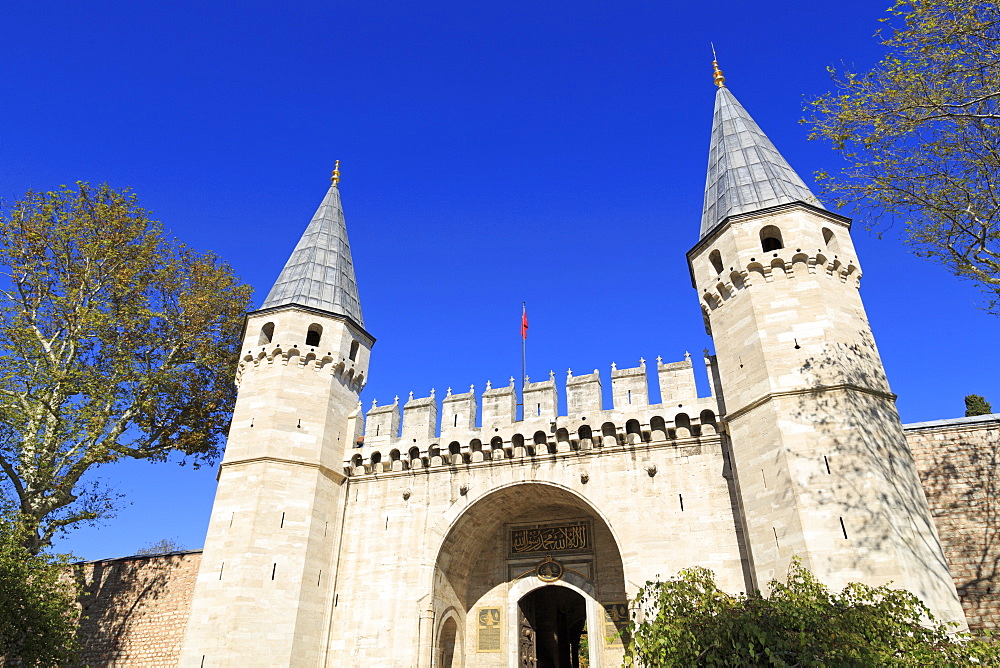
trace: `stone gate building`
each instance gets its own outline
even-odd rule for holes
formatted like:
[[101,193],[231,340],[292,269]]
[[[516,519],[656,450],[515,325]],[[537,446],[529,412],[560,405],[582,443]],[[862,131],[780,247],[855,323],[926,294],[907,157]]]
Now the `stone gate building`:
[[[890,581],[919,595],[939,618],[965,623],[965,616],[859,295],[860,268],[847,219],[824,208],[729,91],[719,71],[700,239],[686,257],[716,355],[638,366],[564,377],[566,406],[560,406],[557,379],[491,386],[362,409],[359,400],[375,338],[365,329],[338,186],[339,172],[260,310],[248,315],[238,376],[239,394],[178,661],[184,666],[574,667],[582,632],[587,632],[591,667],[620,666],[623,649],[618,633],[628,616],[628,602],[645,582],[696,565],[712,568],[726,591],[747,591],[785,573],[793,555],[833,588],[855,580],[877,585]],[[709,376],[710,396],[697,396],[695,372]],[[649,372],[659,384],[661,403],[649,404]],[[602,407],[602,386],[610,381],[614,407]]]

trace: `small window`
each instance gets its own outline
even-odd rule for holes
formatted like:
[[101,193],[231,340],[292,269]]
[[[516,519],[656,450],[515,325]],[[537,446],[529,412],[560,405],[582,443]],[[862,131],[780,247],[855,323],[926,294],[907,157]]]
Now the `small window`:
[[784,248],[781,232],[779,228],[772,225],[768,225],[761,229],[760,235],[763,252],[770,252]]
[[710,253],[709,258],[713,267],[715,270],[716,274],[721,274],[724,270],[724,266],[721,258],[721,254],[718,250],[714,250]]
[[258,345],[265,345],[271,343],[273,336],[275,326],[273,322],[269,322],[264,324],[260,332]]
[[835,253],[839,251],[839,247],[837,239],[833,232],[827,228],[823,228],[822,232],[823,234],[824,242],[827,248]]
[[322,335],[323,329],[321,325],[314,323],[309,326],[306,338],[306,345],[314,347],[319,345]]
[[350,348],[349,358],[352,362],[356,360],[360,345],[357,341],[352,341]]

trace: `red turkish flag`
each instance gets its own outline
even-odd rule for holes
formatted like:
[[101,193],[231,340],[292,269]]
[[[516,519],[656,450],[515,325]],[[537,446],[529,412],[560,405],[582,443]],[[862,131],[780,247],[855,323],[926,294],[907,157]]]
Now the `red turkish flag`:
[[521,330],[522,338],[525,339],[527,338],[527,333],[529,325],[528,326],[528,321],[526,313],[526,309],[522,308],[522,317]]

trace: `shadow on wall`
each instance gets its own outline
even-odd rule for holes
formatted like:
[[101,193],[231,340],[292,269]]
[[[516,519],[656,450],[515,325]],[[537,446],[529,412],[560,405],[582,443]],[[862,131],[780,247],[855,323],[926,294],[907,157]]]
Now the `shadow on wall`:
[[878,580],[908,572],[909,583],[896,581],[895,585],[908,588],[933,608],[947,600],[952,582],[938,546],[916,464],[906,442],[894,401],[886,395],[890,390],[871,333],[866,331],[852,343],[832,341],[821,355],[803,359],[800,369],[804,386],[828,391],[802,393],[783,404],[795,422],[813,427],[806,447],[789,449],[789,469],[800,472],[804,492],[823,508],[837,511],[838,517],[829,517],[830,539],[851,549],[829,552],[826,564],[812,563],[813,569],[866,573]]
[[82,648],[80,665],[108,665],[123,661],[145,665],[170,663],[178,658],[201,552],[189,552],[127,558],[78,564],[76,575],[82,586],[80,598],[81,620],[78,635]]
[[924,486],[970,627],[995,629],[1000,626],[1000,486],[1000,440],[995,422],[981,427],[955,430],[916,430],[908,435],[919,466]]

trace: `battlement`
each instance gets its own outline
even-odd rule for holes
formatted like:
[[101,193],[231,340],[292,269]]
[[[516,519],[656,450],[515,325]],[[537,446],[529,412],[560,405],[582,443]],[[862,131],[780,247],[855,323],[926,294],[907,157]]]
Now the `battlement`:
[[767,254],[771,257],[749,262],[744,269],[719,275],[717,283],[710,289],[706,288],[701,295],[702,308],[707,312],[716,310],[743,291],[757,285],[783,280],[795,280],[810,275],[824,276],[856,288],[860,287],[861,273],[860,268],[854,263],[844,263],[835,257],[832,258],[821,252],[810,254],[797,250],[781,249]]
[[[524,407],[522,419],[517,420],[517,395],[513,377],[507,386],[494,389],[489,381],[482,395],[481,427],[476,427],[477,400],[474,385],[467,393],[453,394],[450,387],[441,404],[441,427],[437,429],[438,404],[433,391],[428,397],[414,398],[412,393],[400,412],[398,396],[392,404],[380,407],[374,401],[364,425],[363,446],[354,449],[344,464],[346,474],[353,476],[485,462],[498,462],[517,458],[587,451],[605,447],[665,444],[717,435],[723,428],[714,386],[710,396],[698,398],[692,361],[688,354],[681,362],[665,363],[657,359],[657,372],[662,402],[650,404],[646,363],[641,359],[639,367],[620,369],[613,363],[611,372],[613,407],[604,411],[599,371],[574,377],[568,370],[565,385],[568,412],[560,416],[558,389],[554,373],[541,382],[526,382],[523,389]],[[711,386],[713,357],[706,355]]]
[[285,348],[278,344],[265,346],[255,353],[249,349],[239,361],[235,382],[239,386],[245,375],[256,369],[271,367],[279,365],[314,372],[329,373],[356,392],[360,392],[364,388],[366,381],[364,371],[356,372],[354,362],[345,358],[337,359],[332,353],[318,354],[312,350],[303,354],[297,345]]

